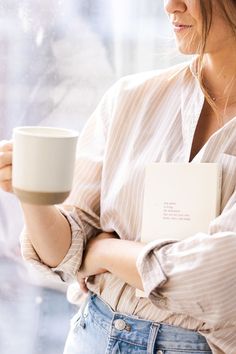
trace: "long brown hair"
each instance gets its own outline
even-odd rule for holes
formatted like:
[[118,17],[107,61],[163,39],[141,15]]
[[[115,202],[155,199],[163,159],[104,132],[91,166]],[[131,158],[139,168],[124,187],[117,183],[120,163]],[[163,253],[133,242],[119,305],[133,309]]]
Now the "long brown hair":
[[[203,79],[203,60],[206,44],[207,39],[211,26],[212,22],[213,10],[213,0],[199,0],[200,7],[202,18],[202,40],[200,44],[199,50],[199,54],[197,71],[200,84],[207,101],[217,115],[218,119],[220,118],[215,102],[209,94],[204,84]],[[232,30],[232,33],[234,33],[236,38],[236,0],[217,0],[222,15],[228,23]]]

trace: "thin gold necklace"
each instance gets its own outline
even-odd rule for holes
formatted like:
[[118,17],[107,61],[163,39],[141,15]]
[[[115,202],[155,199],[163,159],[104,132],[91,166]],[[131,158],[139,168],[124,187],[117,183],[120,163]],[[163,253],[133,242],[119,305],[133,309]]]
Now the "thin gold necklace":
[[[233,106],[236,102],[236,95],[231,96],[227,98],[227,97],[222,96],[217,98],[218,97],[212,96],[209,94],[209,95],[212,100],[216,105],[217,106],[222,109],[226,109],[228,107]],[[229,100],[231,99],[232,101]]]
[[[232,98],[236,98],[236,95],[234,95],[229,97],[225,96],[217,97],[210,95],[211,99],[215,102],[218,102],[224,100],[228,101],[230,97],[232,100]],[[231,102],[229,103],[235,103],[236,101],[236,99]]]

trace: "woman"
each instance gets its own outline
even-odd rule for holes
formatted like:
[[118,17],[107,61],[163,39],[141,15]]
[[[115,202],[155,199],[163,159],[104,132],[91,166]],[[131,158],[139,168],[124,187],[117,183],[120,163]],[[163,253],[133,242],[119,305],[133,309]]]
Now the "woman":
[[[236,292],[235,270],[236,228],[236,193],[235,186],[236,164],[236,93],[235,71],[236,67],[236,3],[232,0],[221,1],[199,0],[165,0],[164,4],[175,33],[178,48],[184,54],[197,54],[193,62],[179,65],[164,71],[140,74],[122,79],[107,93],[86,126],[79,142],[80,155],[78,159],[75,186],[68,203],[64,208],[22,205],[25,218],[26,230],[23,234],[22,247],[24,256],[43,271],[68,282],[77,278],[82,289],[89,292],[88,300],[74,318],[65,349],[65,354],[144,353],[189,353],[235,354],[236,342],[235,330],[236,324],[235,296]],[[144,168],[148,162],[164,160],[178,162],[219,162],[223,169],[221,215],[210,223],[208,234],[198,234],[179,242],[158,240],[146,245],[139,242],[141,221]],[[1,147],[0,172],[1,187],[6,190],[11,190],[11,144],[4,142]],[[148,298],[138,298],[135,294],[136,288],[145,290]]]

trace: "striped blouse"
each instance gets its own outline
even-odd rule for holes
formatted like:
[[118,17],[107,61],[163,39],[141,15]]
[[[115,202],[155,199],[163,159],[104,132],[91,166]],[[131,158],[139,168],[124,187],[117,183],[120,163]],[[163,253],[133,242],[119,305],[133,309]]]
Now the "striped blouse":
[[[88,239],[102,230],[108,232],[115,232],[121,239],[139,241],[140,236],[144,178],[144,170],[147,163],[160,161],[171,162],[189,162],[193,138],[204,101],[204,97],[194,71],[194,63],[183,63],[168,69],[133,75],[120,79],[105,95],[81,134],[78,145],[78,156],[72,193],[61,210],[70,223],[72,232],[72,243],[67,255],[58,267],[51,269],[41,263],[30,241],[30,236],[22,232],[22,251],[24,258],[36,267],[47,277],[57,278],[61,281],[73,283],[76,279],[76,273],[81,264],[83,250]],[[236,164],[236,116],[213,134],[191,162],[219,162],[222,166],[223,174],[222,185],[221,214],[210,223],[208,233],[199,233],[179,242],[173,240],[167,241],[159,239],[146,245],[138,258],[137,265],[148,298],[139,298],[135,296],[135,289],[110,273],[106,273],[89,278],[88,288],[96,293],[116,311],[134,315],[142,318],[199,331],[207,340],[214,354],[236,354],[236,348]]]

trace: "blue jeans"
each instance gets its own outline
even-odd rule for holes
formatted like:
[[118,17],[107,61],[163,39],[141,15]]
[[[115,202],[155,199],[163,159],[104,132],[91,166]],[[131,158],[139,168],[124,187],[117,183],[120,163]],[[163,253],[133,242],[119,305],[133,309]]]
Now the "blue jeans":
[[173,326],[139,319],[133,316],[128,316],[115,312],[97,296],[93,294],[89,296],[86,306],[81,306],[80,310],[73,318],[71,322],[71,329],[65,347],[64,354],[159,354],[208,354],[212,353],[204,337],[196,332]]

